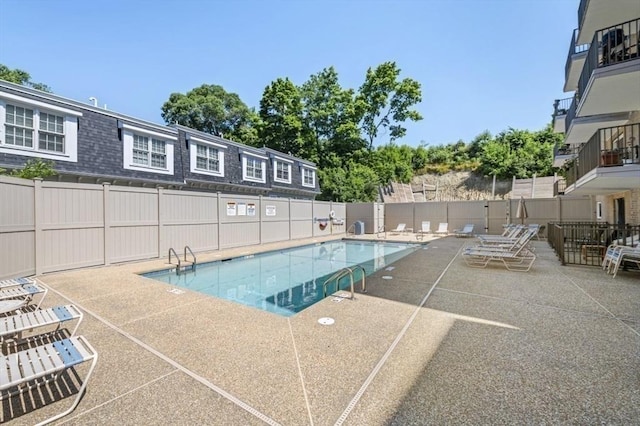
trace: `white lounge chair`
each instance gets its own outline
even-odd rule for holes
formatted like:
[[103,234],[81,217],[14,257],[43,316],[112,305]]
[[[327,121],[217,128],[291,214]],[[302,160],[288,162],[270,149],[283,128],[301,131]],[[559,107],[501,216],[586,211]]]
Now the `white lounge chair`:
[[0,318],[0,342],[5,343],[8,339],[17,340],[21,340],[23,332],[31,329],[53,325],[57,325],[58,330],[64,322],[78,319],[78,321],[70,336],[74,335],[83,318],[83,313],[73,305],[65,305],[44,309],[37,309],[31,312],[19,313],[2,318]]
[[509,271],[529,271],[531,267],[536,259],[536,255],[526,247],[526,242],[522,243],[511,248],[506,248],[494,246],[477,246],[465,248],[462,254],[465,261],[469,267],[485,268],[491,262],[501,262]]
[[12,286],[0,289],[0,301],[6,301],[12,299],[17,299],[24,300],[25,304],[30,302],[34,297],[36,295],[42,295],[37,305],[38,308],[49,290],[45,287],[35,283],[28,284]]
[[63,412],[47,419],[40,424],[48,423],[61,418],[72,412],[78,404],[85,390],[89,379],[95,367],[98,357],[97,351],[81,336],[77,336],[34,347],[4,356],[0,354],[0,401],[29,391],[44,384],[57,381],[61,373],[88,361],[92,362],[74,401],[70,408]]
[[399,223],[397,227],[396,228],[389,231],[390,233],[395,234],[403,234],[408,231],[409,228],[406,227],[406,223]]
[[469,237],[473,235],[474,224],[466,224],[462,229],[458,229],[454,230],[454,235],[457,237]]
[[439,223],[439,227],[438,228],[435,232],[437,234],[443,234],[448,235],[448,223]]
[[32,284],[36,284],[36,280],[32,278],[21,277],[17,278],[16,278],[0,280],[0,289],[19,285]]
[[424,239],[424,236],[431,233],[430,225],[430,221],[422,221],[421,225],[421,229],[416,232],[416,239],[420,240]]

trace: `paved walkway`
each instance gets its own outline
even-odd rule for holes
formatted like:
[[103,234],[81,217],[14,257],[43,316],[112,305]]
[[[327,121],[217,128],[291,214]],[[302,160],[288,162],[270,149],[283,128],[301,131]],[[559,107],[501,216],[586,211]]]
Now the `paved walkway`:
[[[380,271],[367,279],[368,293],[337,303],[328,298],[289,319],[190,291],[175,295],[169,285],[138,276],[138,272],[167,267],[164,260],[125,264],[46,275],[40,279],[51,288],[44,306],[73,302],[87,313],[78,333],[87,337],[101,355],[85,396],[75,411],[58,423],[79,424],[200,424],[223,425],[280,424],[285,425],[563,424],[639,424],[640,414],[640,272],[622,272],[614,280],[598,268],[561,266],[546,242],[534,242],[538,259],[529,273],[510,272],[499,266],[482,269],[469,269],[460,257],[460,248],[474,240],[449,237],[433,241],[396,263],[393,271]],[[73,398],[66,398],[33,410],[28,402],[4,404],[4,419],[13,424],[33,424],[67,408]],[[284,246],[272,245],[199,255],[199,262]],[[320,317],[334,317],[335,325],[325,327],[317,322]]]

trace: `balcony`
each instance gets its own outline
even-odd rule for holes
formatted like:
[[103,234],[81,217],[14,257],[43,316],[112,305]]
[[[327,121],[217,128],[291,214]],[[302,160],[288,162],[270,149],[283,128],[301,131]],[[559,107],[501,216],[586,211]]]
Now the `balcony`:
[[554,156],[553,167],[561,167],[567,162],[572,160],[576,158],[582,146],[572,145],[564,145],[562,146],[556,146],[554,150]]
[[599,129],[581,149],[569,168],[566,175],[567,185],[566,192],[576,195],[587,194],[606,194],[638,187],[638,177],[640,173],[640,122],[629,125],[612,127]]
[[591,42],[577,86],[577,93],[579,101],[576,107],[576,116],[581,117],[612,113],[617,113],[640,110],[640,86],[637,82],[640,78],[640,63],[639,48],[640,18],[632,20],[596,31]]
[[565,65],[565,79],[564,92],[576,91],[576,89],[581,70],[583,69],[584,64],[590,44],[588,43],[577,45],[578,29],[574,29]]
[[564,133],[566,128],[565,123],[565,119],[573,98],[567,98],[563,99],[559,99],[554,101],[554,112],[552,117],[553,119],[553,126],[554,132],[559,133]]
[[618,0],[614,1],[608,0],[581,0],[578,9],[578,23],[579,33],[576,42],[580,44],[588,43],[593,33],[600,28],[607,27],[627,20],[631,17],[638,17],[638,5],[637,0]]

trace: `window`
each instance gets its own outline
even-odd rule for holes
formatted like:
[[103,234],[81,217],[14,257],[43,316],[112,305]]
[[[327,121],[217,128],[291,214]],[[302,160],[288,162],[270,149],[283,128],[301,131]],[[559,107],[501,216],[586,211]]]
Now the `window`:
[[166,169],[166,145],[164,141],[135,134],[133,136],[133,163],[152,167]]
[[274,169],[274,181],[278,182],[291,184],[291,162],[277,157],[273,159]]
[[224,163],[226,146],[215,142],[191,136],[189,149],[190,155],[190,171],[194,173],[213,176],[224,177]]
[[315,188],[315,170],[303,166],[302,171],[302,185],[306,187],[311,187]]
[[263,180],[262,174],[263,172],[262,167],[262,163],[259,159],[247,158],[246,161],[246,168],[245,166],[246,177],[251,178],[258,180]]
[[123,155],[124,169],[135,170],[152,173],[169,174],[173,174],[174,163],[173,159],[174,151],[174,143],[177,139],[175,135],[166,134],[143,128],[141,128],[124,123],[122,127]]
[[267,157],[264,157],[250,153],[244,152],[242,154],[243,180],[264,183],[266,183],[266,176],[265,172],[266,164]]
[[603,203],[601,202],[597,202],[597,206],[596,213],[597,219],[602,219],[603,217]]
[[33,142],[34,122],[33,118],[34,112],[32,110],[8,104],[6,106],[6,117],[5,121],[6,133],[6,143],[12,145],[33,148]]
[[0,93],[0,152],[9,154],[77,162],[77,141],[78,125],[77,118],[83,114],[57,105],[50,105],[44,102],[8,93]]
[[202,145],[197,145],[197,162],[196,167],[199,169],[205,170],[213,172],[220,172],[220,168],[219,153],[218,149]]

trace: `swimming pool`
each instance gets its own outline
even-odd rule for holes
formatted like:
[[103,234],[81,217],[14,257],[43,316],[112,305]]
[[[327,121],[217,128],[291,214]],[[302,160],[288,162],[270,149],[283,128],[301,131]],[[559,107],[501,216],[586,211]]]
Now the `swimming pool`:
[[[241,257],[227,260],[198,264],[195,271],[183,272],[178,276],[173,270],[148,273],[143,276],[174,285],[272,312],[285,316],[291,316],[322,299],[324,282],[342,268],[357,265],[363,266],[368,276],[418,249],[420,245],[412,244],[352,241],[345,240],[305,246],[296,248]],[[340,280],[340,288],[346,288],[350,283],[346,277]],[[363,274],[357,269],[354,278],[358,284]],[[337,290],[335,284],[328,284],[327,291],[331,293]]]

